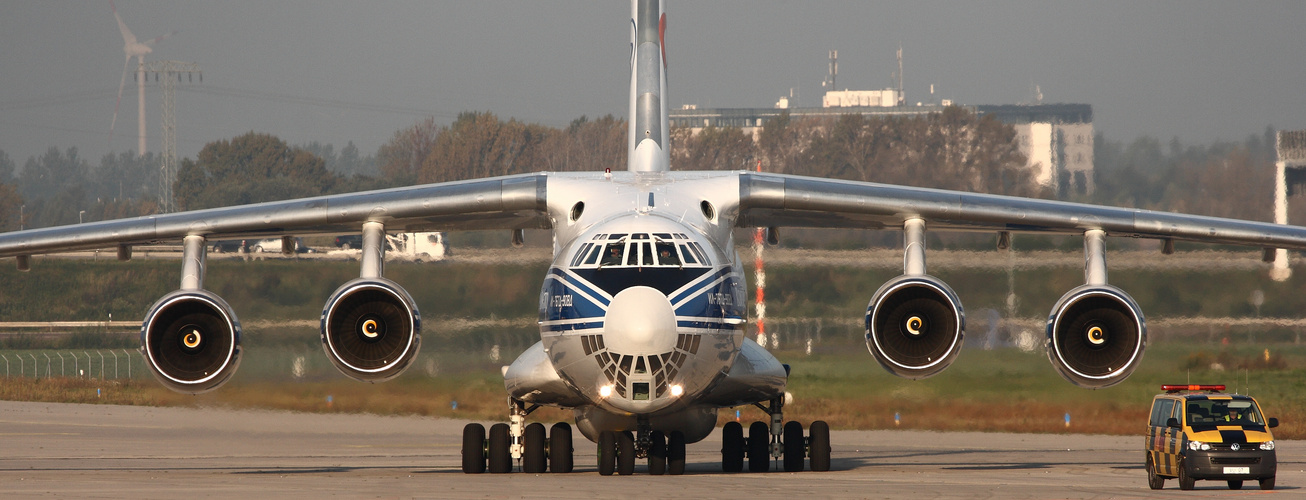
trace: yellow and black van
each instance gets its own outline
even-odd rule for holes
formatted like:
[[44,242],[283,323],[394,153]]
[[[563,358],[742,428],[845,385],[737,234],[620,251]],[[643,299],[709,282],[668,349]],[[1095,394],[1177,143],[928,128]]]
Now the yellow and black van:
[[1151,489],[1161,489],[1166,478],[1178,478],[1180,489],[1191,490],[1196,480],[1226,480],[1230,489],[1240,489],[1245,480],[1257,480],[1262,490],[1274,489],[1277,462],[1271,428],[1278,426],[1276,418],[1265,419],[1256,400],[1248,396],[1223,393],[1225,385],[1185,385],[1162,385],[1165,393],[1155,396],[1152,406],[1147,442],[1146,468]]

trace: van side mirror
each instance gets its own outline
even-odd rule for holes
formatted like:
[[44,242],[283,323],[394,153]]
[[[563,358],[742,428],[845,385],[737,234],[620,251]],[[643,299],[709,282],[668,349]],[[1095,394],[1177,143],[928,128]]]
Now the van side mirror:
[[1167,427],[1174,428],[1179,428],[1181,427],[1179,422],[1177,418],[1172,417],[1167,420]]
[[1273,428],[1278,427],[1279,423],[1279,422],[1277,418],[1269,418],[1268,421],[1268,426],[1269,428]]

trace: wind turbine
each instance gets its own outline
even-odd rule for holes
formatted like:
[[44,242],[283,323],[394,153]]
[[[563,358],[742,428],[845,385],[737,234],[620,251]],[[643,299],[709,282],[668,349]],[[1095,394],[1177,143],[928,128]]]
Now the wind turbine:
[[138,42],[135,36],[128,28],[118,14],[112,0],[110,0],[111,9],[116,19],[124,40],[125,61],[110,131],[111,139],[119,108],[129,62],[134,55],[137,59],[138,107],[138,155],[144,155],[146,150],[146,130],[144,89],[145,82],[143,56],[152,52],[152,46],[163,39],[176,34],[176,30],[143,42]]

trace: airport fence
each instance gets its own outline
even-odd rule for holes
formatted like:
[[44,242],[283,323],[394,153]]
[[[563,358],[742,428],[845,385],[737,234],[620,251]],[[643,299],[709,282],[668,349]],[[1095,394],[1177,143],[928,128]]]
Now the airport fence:
[[0,367],[5,377],[29,377],[33,378],[76,377],[91,379],[112,380],[148,377],[143,357],[138,351],[123,349],[105,349],[89,350],[14,350],[0,351]]

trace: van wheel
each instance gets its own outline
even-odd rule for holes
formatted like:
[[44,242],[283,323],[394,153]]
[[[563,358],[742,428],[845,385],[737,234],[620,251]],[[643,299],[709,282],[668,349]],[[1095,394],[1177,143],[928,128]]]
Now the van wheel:
[[1275,476],[1270,476],[1272,477],[1264,478],[1259,480],[1259,486],[1261,490],[1273,490],[1275,487]]
[[1195,485],[1195,479],[1190,476],[1186,469],[1186,461],[1180,461],[1178,465],[1178,481],[1181,490],[1192,490]]
[[1150,489],[1155,490],[1163,489],[1165,480],[1165,478],[1156,474],[1155,466],[1150,453],[1149,453],[1146,459],[1146,467],[1148,483]]
[[1227,483],[1230,490],[1240,490],[1243,485],[1243,480],[1228,480]]

